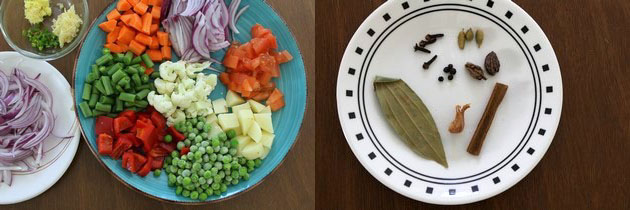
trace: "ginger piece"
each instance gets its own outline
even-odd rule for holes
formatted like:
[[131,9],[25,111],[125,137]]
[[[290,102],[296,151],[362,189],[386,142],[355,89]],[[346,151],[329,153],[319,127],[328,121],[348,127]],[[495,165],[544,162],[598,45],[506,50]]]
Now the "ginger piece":
[[470,104],[467,104],[463,106],[463,107],[459,105],[456,105],[456,114],[455,118],[451,123],[448,130],[452,133],[459,133],[463,131],[465,125],[464,114],[466,110],[470,107]]

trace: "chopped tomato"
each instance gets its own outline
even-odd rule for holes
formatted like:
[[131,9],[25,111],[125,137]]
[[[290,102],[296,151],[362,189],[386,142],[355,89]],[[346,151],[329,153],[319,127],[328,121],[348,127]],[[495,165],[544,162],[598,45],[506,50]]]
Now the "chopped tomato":
[[122,164],[123,168],[124,168],[133,173],[134,173],[138,170],[135,158],[132,152],[125,152],[122,156]]
[[121,133],[123,131],[133,126],[133,124],[128,118],[124,117],[118,117],[113,120],[114,133],[117,135]]
[[183,134],[177,131],[174,127],[175,126],[170,126],[168,129],[168,133],[172,136],[173,140],[175,140],[177,142],[185,140],[186,138]]
[[106,155],[110,155],[112,154],[113,146],[113,137],[105,133],[100,133],[97,140],[99,154]]
[[96,135],[103,134],[107,134],[110,136],[114,136],[113,125],[113,119],[105,116],[99,116],[96,120],[95,127],[95,131]]
[[133,154],[137,164],[138,168],[140,168],[143,164],[147,162],[147,158],[137,153],[133,152],[130,152]]

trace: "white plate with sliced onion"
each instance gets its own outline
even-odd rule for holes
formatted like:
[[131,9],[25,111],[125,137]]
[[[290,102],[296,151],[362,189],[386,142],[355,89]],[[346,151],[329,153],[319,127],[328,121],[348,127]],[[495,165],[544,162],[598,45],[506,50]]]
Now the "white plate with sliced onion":
[[[70,165],[76,153],[80,139],[77,120],[73,104],[73,98],[70,85],[55,67],[44,61],[36,60],[25,57],[15,52],[0,52],[0,100],[5,101],[0,103],[0,204],[12,204],[27,200],[39,195],[48,189],[60,179]],[[16,80],[23,84],[24,90],[33,88],[38,91],[24,91],[32,94],[20,94]]]

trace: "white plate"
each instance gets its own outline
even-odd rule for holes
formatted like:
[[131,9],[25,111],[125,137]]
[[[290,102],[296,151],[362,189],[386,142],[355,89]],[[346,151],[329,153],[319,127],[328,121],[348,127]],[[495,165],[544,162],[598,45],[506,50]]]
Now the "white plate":
[[[348,45],[341,64],[337,84],[338,114],[347,142],[362,165],[378,180],[391,189],[407,197],[429,203],[448,205],[470,203],[491,197],[508,189],[527,175],[541,159],[550,145],[559,123],[562,106],[562,83],[559,65],[552,47],[542,30],[528,14],[511,1],[474,0],[470,1],[452,0],[395,1],[391,0],[382,5],[367,18],[359,28]],[[432,113],[441,136],[449,167],[445,168],[433,161],[421,158],[410,150],[387,123],[376,100],[372,83],[376,75],[403,79],[420,97]],[[489,97],[496,82],[507,84],[509,89],[498,111],[479,156],[472,156],[465,151],[484,110]],[[474,80],[463,67],[466,62],[472,62],[483,66],[485,55],[492,51],[497,52],[501,65],[501,70],[496,76],[489,76],[487,81]],[[457,47],[457,34],[463,28],[483,29],[486,38],[480,49],[473,40],[463,51]],[[471,103],[471,107],[466,113],[466,127],[461,134],[450,134],[447,129],[455,114],[455,104]],[[445,33],[435,44],[426,47],[434,53],[413,52],[413,44],[419,42],[428,33]],[[438,82],[437,77],[446,75],[441,70],[449,64],[453,64],[458,71],[452,81]],[[429,70],[423,70],[421,65],[435,54],[439,55]]]
[[52,135],[48,137],[45,141],[43,150],[46,151],[43,156],[41,166],[36,170],[32,172],[15,172],[13,175],[13,181],[10,187],[4,183],[0,183],[0,204],[11,204],[21,202],[32,198],[42,193],[48,189],[61,178],[73,160],[79,144],[80,138],[76,116],[73,106],[73,100],[71,88],[68,82],[59,72],[56,68],[46,62],[25,57],[15,52],[0,52],[0,70],[6,74],[12,73],[14,68],[19,68],[27,75],[32,78],[38,74],[42,75],[37,79],[51,90],[53,98],[53,113],[57,119],[52,133],[61,136],[73,136],[73,138],[62,140]]

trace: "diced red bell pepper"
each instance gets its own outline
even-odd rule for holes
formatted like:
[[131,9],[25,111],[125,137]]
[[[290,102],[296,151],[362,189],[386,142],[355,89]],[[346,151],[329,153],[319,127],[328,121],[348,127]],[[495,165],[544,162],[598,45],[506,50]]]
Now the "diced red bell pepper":
[[174,141],[177,142],[185,140],[186,138],[183,134],[177,131],[174,127],[175,126],[171,126],[168,128],[168,132],[172,137]]
[[189,147],[183,147],[181,150],[180,154],[182,155],[186,155],[189,151],[190,153],[190,151]]
[[[148,106],[145,110],[145,112],[150,114],[158,111],[152,106]],[[145,67],[146,69],[146,66]]]
[[156,141],[154,131],[155,127],[151,124],[146,122],[140,119],[143,117],[141,117],[137,120],[136,124],[137,130],[136,137],[143,141],[143,148],[145,152],[146,152],[150,151]]
[[133,154],[133,152],[126,152],[123,154],[122,161],[122,167],[133,173],[135,173],[138,169],[137,163]]
[[133,143],[134,148],[135,147],[138,147],[142,145],[143,143],[142,141],[136,138],[134,134],[130,133],[126,133],[122,134],[119,134],[118,139],[126,139]]
[[150,117],[151,120],[154,126],[160,130],[163,130],[166,126],[166,120],[160,113],[156,112],[151,112]]
[[165,149],[161,147],[157,146],[158,147],[154,147],[148,152],[148,156],[155,157],[163,157],[169,155],[169,152]]
[[150,119],[150,115],[146,113],[138,113],[137,115],[137,119],[138,121],[142,121],[149,124],[153,124],[152,123]]
[[126,151],[131,148],[133,143],[129,140],[124,138],[119,138],[116,142],[112,151],[111,157],[115,159],[119,159],[123,154]]
[[137,164],[138,168],[139,168],[144,165],[147,161],[147,158],[144,156],[134,152],[130,152],[133,154]]
[[117,135],[121,133],[123,131],[127,129],[132,127],[133,125],[132,121],[131,121],[126,117],[118,117],[113,120],[114,133]]
[[151,165],[151,170],[158,169],[162,168],[163,166],[164,157],[154,157],[151,163],[152,167]]
[[122,112],[117,116],[122,117],[123,117],[123,116],[128,118],[131,122],[135,122],[135,121],[137,118],[135,111],[131,110],[126,110]]
[[169,153],[172,153],[170,152],[174,151],[175,147],[176,147],[175,143],[166,143],[162,142],[158,145],[163,148]]
[[150,172],[153,165],[153,159],[150,155],[148,158],[148,160],[137,173],[139,176],[144,177]]
[[104,116],[99,116],[96,120],[95,127],[95,131],[96,135],[102,134],[103,133],[107,134],[111,136],[114,136],[113,125],[113,118],[111,118]]
[[100,133],[97,140],[99,154],[104,155],[110,155],[112,154],[113,146],[113,137],[105,133]]

